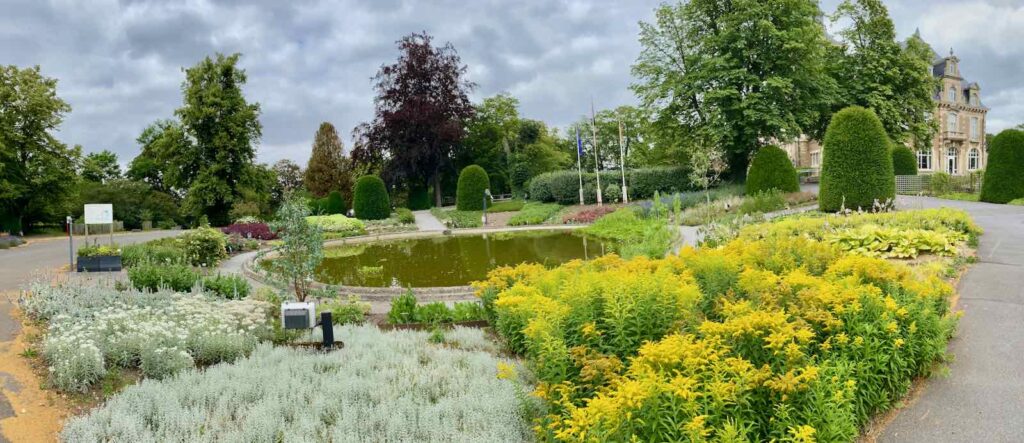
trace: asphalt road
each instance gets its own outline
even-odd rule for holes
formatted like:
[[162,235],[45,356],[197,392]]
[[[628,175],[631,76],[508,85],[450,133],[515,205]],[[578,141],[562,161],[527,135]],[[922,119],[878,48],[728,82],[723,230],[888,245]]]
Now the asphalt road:
[[[54,238],[36,240],[19,247],[0,251],[0,346],[7,346],[17,336],[19,329],[18,322],[11,318],[10,312],[13,306],[12,298],[22,286],[30,282],[38,276],[69,264],[69,247],[67,239]],[[115,234],[114,241],[120,244],[131,244],[179,234],[182,231],[150,231],[148,232]],[[0,420],[14,415],[9,402],[4,395],[4,391],[19,389],[11,375],[0,372],[0,383],[4,389],[0,389]],[[109,236],[91,237],[98,238],[101,245],[109,241]],[[76,247],[81,244],[81,238],[76,238]],[[0,443],[7,443],[1,434]]]
[[953,201],[922,197],[900,197],[897,205],[902,209],[909,209],[945,206],[966,209],[985,231],[980,240],[978,254],[980,262],[971,267],[959,284],[960,300],[957,308],[964,311],[956,337],[950,342],[949,351],[954,357],[947,376],[936,374],[927,381],[919,398],[899,413],[879,438],[879,442],[1024,442],[1024,309],[1024,207]]

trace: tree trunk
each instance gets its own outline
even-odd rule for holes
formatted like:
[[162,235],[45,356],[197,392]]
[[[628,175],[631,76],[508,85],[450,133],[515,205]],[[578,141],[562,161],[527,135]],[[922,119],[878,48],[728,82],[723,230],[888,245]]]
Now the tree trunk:
[[442,203],[442,195],[440,175],[436,168],[433,172],[431,179],[431,183],[433,186],[435,202],[435,206],[439,208],[443,206]]

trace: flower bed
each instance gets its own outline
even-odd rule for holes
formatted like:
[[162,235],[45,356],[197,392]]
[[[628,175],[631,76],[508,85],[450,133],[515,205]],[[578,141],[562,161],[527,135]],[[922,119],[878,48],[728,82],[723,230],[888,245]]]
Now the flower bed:
[[259,338],[269,336],[267,321],[268,304],[256,301],[225,301],[197,295],[187,295],[163,291],[152,294],[116,290],[105,286],[56,285],[34,284],[20,304],[30,318],[50,323],[42,345],[42,354],[49,367],[49,385],[64,391],[86,391],[112,368],[139,368],[146,377],[163,378],[190,367],[234,360],[250,353]]
[[122,442],[149,441],[257,441],[303,439],[322,441],[528,441],[531,435],[514,382],[498,378],[510,375],[511,362],[486,352],[489,343],[479,330],[457,329],[447,334],[444,345],[430,344],[427,332],[399,331],[384,333],[371,326],[336,328],[336,337],[346,345],[341,350],[326,354],[260,345],[250,357],[229,365],[220,365],[201,371],[188,370],[171,379],[145,382],[128,388],[87,415],[69,420],[60,436],[63,442],[93,441]]
[[579,211],[574,214],[566,215],[561,222],[568,224],[568,223],[579,224],[587,224],[592,223],[601,217],[617,210],[618,208],[614,206],[602,206],[594,208]]
[[534,202],[529,202],[524,205],[521,210],[511,217],[508,222],[509,226],[531,225],[542,224],[560,211],[561,205],[550,203],[549,204]]
[[236,234],[246,239],[269,240],[277,239],[276,233],[272,231],[266,223],[258,222],[253,223],[237,223],[221,228],[222,233],[229,235]]
[[319,216],[308,216],[306,218],[309,223],[318,227],[326,233],[331,233],[343,236],[352,236],[366,234],[366,226],[363,221],[354,218],[350,218],[340,214],[333,215]]
[[[911,267],[877,258],[846,254],[828,242],[802,235],[775,236],[764,224],[746,233],[767,232],[764,239],[740,238],[716,249],[684,249],[680,255],[661,259],[605,257],[587,262],[575,262],[550,270],[534,264],[496,270],[478,288],[495,321],[495,326],[512,350],[527,357],[540,382],[535,394],[547,402],[548,414],[536,426],[541,440],[588,441],[771,441],[852,441],[870,417],[895,405],[906,392],[914,378],[929,375],[935,362],[942,360],[957,318],[948,310],[953,288],[941,278],[939,266]],[[967,221],[951,214],[936,224],[932,214],[899,213],[885,216],[920,229]]]

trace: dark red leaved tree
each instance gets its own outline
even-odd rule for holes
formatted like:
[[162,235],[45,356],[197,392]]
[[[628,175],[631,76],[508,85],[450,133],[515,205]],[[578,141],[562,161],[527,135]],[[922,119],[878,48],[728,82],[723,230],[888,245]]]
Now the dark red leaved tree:
[[464,79],[466,68],[451,43],[438,47],[432,46],[432,38],[425,33],[407,35],[397,42],[401,54],[396,63],[382,66],[374,78],[376,112],[373,122],[360,124],[353,130],[356,140],[352,155],[355,162],[373,169],[379,168],[388,184],[433,184],[436,205],[441,206],[441,174],[450,167],[452,157],[464,137],[464,122],[472,116],[473,108],[467,95],[476,85]]

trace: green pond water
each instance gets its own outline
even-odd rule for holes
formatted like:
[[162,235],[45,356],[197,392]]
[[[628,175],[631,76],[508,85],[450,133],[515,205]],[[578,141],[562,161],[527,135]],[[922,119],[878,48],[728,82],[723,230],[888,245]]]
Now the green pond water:
[[615,251],[613,243],[562,231],[546,231],[522,233],[497,233],[481,235],[455,235],[340,246],[325,249],[325,258],[318,271],[318,281],[331,284],[378,287],[430,287],[466,285],[473,281],[484,279],[489,271],[497,267],[530,262],[553,266],[572,260],[593,258]]

